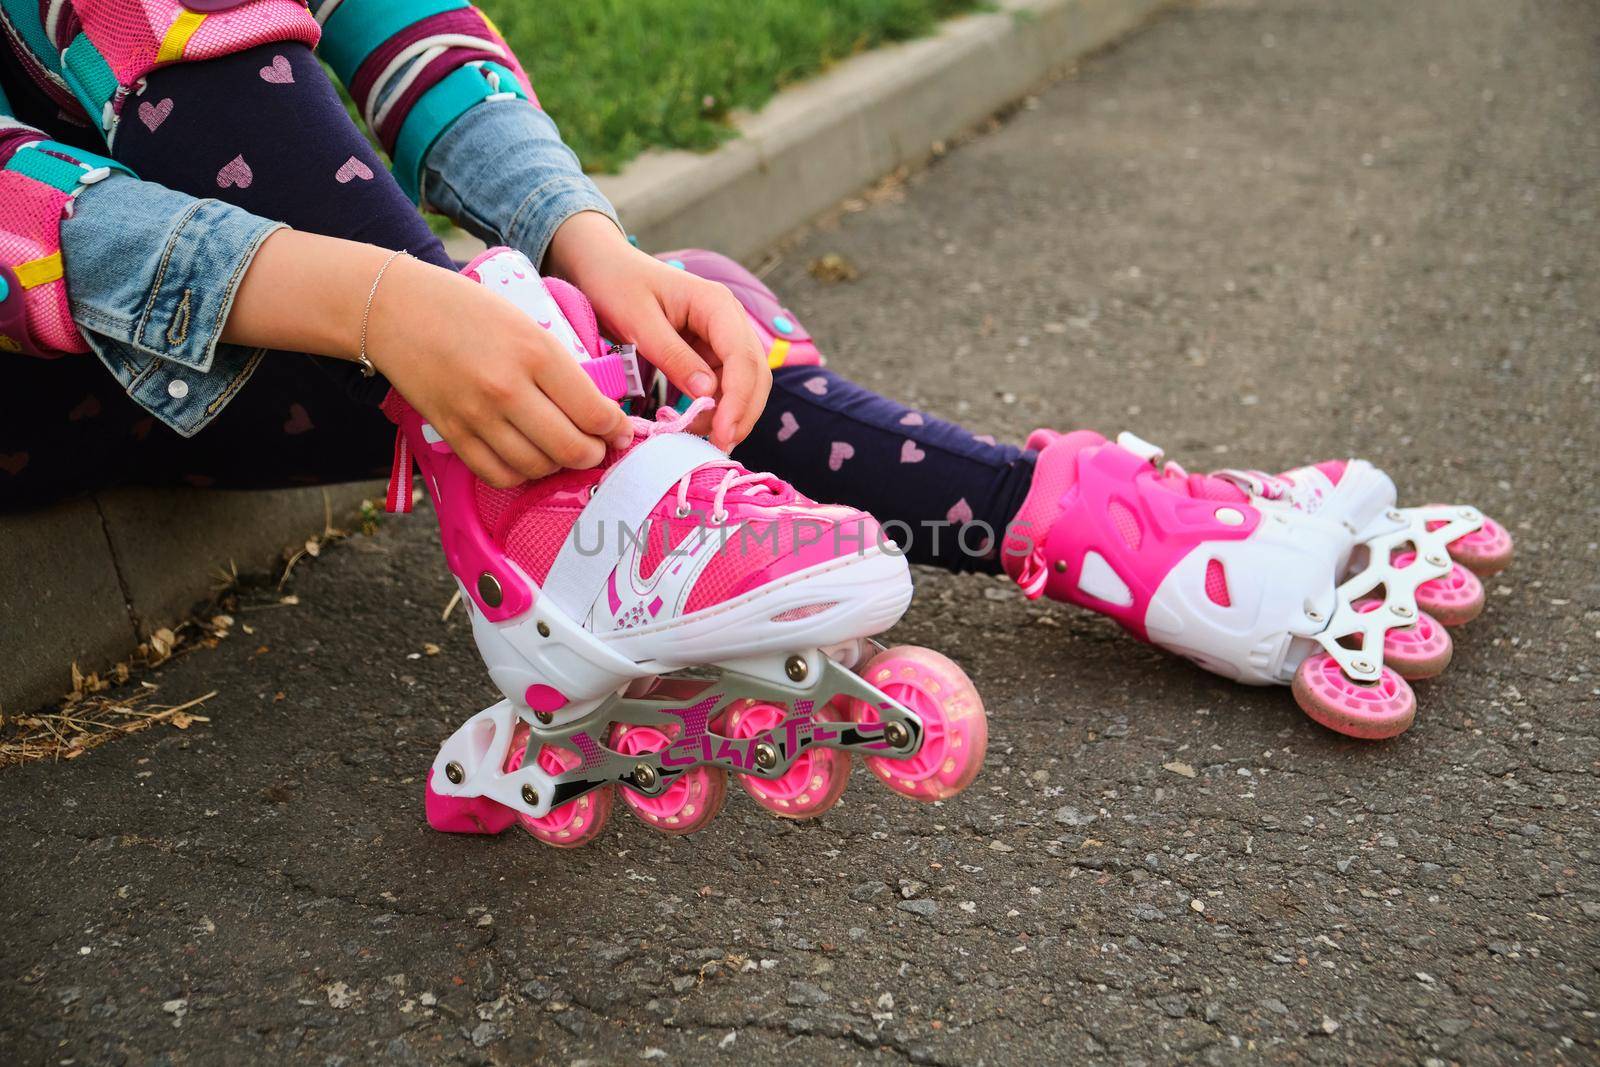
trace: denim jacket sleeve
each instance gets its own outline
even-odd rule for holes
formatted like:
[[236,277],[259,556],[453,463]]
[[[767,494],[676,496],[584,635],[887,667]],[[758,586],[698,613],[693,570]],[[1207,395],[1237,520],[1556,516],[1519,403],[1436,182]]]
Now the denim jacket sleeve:
[[264,240],[283,225],[213,199],[199,199],[127,176],[116,175],[87,188],[77,197],[72,216],[62,223],[63,260],[73,318],[93,351],[137,402],[184,437],[204,427],[240,389],[264,353],[220,342],[239,285]]
[[537,106],[522,100],[489,101],[469,110],[442,135],[429,152],[424,163],[423,190],[426,202],[486,243],[513,246],[540,265],[557,228],[570,217],[584,211],[596,211],[618,221],[612,206],[582,170],[577,157],[561,138],[555,123]]

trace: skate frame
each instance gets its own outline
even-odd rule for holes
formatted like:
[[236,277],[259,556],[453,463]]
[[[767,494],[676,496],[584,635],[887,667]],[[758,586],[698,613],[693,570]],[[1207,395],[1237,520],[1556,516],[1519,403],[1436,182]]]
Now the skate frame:
[[[1439,505],[1389,510],[1357,534],[1358,550],[1364,548],[1368,555],[1364,568],[1337,587],[1335,610],[1326,627],[1313,637],[1354,682],[1376,683],[1382,674],[1384,637],[1389,630],[1413,626],[1419,617],[1415,590],[1424,583],[1450,574],[1453,565],[1447,545],[1483,527],[1486,518],[1476,508],[1462,505]],[[1374,610],[1361,612],[1354,605],[1383,589],[1383,602]],[[1390,562],[1394,553],[1413,548],[1416,557],[1403,568]],[[1437,521],[1445,524],[1430,532],[1426,524]],[[1359,638],[1358,648],[1347,647],[1352,638]]]
[[[807,749],[820,746],[882,757],[909,758],[921,750],[925,731],[921,718],[821,650],[712,664],[721,673],[713,680],[667,674],[641,696],[612,695],[599,700],[591,711],[546,725],[532,709],[503,700],[468,720],[442,748],[434,764],[433,787],[440,795],[462,798],[485,797],[535,819],[604,786],[620,785],[648,798],[661,795],[683,774],[701,765],[766,779],[780,778]],[[783,706],[789,711],[781,724],[752,738],[734,739],[712,731],[711,724],[734,703],[746,699]],[[614,751],[608,739],[613,724],[654,727],[677,735],[664,751],[629,756]],[[878,723],[832,722],[816,718],[813,711],[840,697],[859,700],[877,712]],[[536,756],[545,744],[581,754],[582,764],[554,775],[540,766]],[[521,723],[528,727],[526,754],[517,770],[505,771]]]

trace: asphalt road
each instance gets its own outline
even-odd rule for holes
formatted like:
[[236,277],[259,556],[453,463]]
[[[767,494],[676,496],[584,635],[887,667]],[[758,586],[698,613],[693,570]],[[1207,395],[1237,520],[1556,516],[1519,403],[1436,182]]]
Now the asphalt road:
[[[1262,1059],[1326,1062],[1596,1062],[1600,1057],[1597,684],[1597,316],[1600,299],[1600,8],[1585,0],[1221,0],[1175,11],[891,195],[788,250],[770,278],[830,346],[837,369],[1016,440],[1037,424],[1136,430],[1191,464],[1278,466],[1355,451],[1390,469],[1409,501],[1472,500],[1509,523],[1522,551],[1442,679],[1421,686],[1417,726],[1393,744],[1347,742],[1304,719],[1287,692],[1236,688],[1121,637],[1105,621],[1062,606],[1026,603],[999,581],[919,573],[919,598],[893,637],[942,649],[969,669],[992,710],[990,760],[968,795],[928,809],[889,794],[860,771],[840,807],[817,824],[786,825],[737,795],[709,831],[667,840],[620,813],[596,846],[559,853],[523,837],[447,838],[422,824],[420,779],[440,739],[491,696],[461,617],[439,622],[450,589],[426,513],[338,547],[295,573],[296,607],[248,592],[238,618],[256,631],[178,660],[152,677],[171,703],[218,688],[206,725],[138,734],[72,763],[0,772],[0,1060],[23,1063],[458,1062],[1036,1063]],[[804,264],[833,251],[857,265],[856,283],[822,286]]]

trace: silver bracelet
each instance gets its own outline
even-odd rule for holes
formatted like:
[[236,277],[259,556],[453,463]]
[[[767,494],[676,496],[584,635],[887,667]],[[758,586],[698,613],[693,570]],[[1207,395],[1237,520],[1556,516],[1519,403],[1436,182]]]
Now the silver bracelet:
[[365,378],[373,378],[378,371],[367,354],[367,341],[372,307],[379,287],[387,271],[396,260],[403,256],[409,257],[409,253],[403,249],[392,253],[381,266],[374,279],[366,301],[361,327],[359,352],[357,358]]

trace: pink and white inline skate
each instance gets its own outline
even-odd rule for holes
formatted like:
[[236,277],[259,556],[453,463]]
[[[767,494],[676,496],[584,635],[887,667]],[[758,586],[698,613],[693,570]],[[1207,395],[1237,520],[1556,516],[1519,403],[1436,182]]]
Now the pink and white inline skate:
[[[399,426],[393,508],[408,505],[413,456],[435,501],[447,563],[460,584],[476,642],[503,700],[470,719],[444,743],[429,773],[425,812],[432,827],[451,832],[497,833],[517,822],[546,843],[570,848],[600,833],[618,792],[633,813],[655,829],[678,835],[701,829],[720,810],[730,772],[763,808],[793,819],[819,815],[838,801],[855,753],[892,789],[924,802],[953,796],[970,784],[982,763],[988,733],[981,700],[960,667],[933,651],[908,647],[884,650],[871,639],[894,624],[909,606],[913,588],[905,559],[883,551],[879,528],[866,512],[814,503],[773,475],[749,472],[686,428],[712,401],[698,400],[674,417],[635,421],[636,441],[592,470],[565,471],[507,491],[481,484],[416,410],[392,392],[384,410]],[[561,339],[609,396],[638,395],[640,378],[631,350],[602,344],[588,300],[569,285],[541,278],[521,253],[496,248],[467,266],[465,273],[500,292]]]
[[1411,726],[1417,702],[1408,681],[1434,677],[1449,664],[1453,648],[1446,627],[1467,623],[1482,610],[1485,595],[1479,577],[1498,573],[1512,560],[1512,539],[1501,526],[1469,506],[1395,507],[1396,491],[1388,476],[1363,460],[1331,461],[1277,475],[1233,470],[1194,476],[1164,459],[1160,449],[1126,432],[1113,443],[1090,430],[1064,434],[1039,429],[1027,441],[1039,454],[1033,485],[1002,550],[1006,569],[1030,597],[1048,595],[1110,615],[1134,635],[1185,657],[1218,674],[1250,684],[1291,684],[1298,704],[1314,720],[1344,734],[1371,739],[1393,737]]

